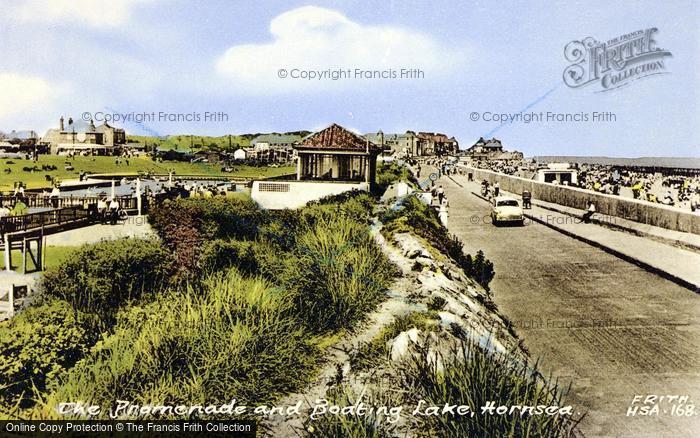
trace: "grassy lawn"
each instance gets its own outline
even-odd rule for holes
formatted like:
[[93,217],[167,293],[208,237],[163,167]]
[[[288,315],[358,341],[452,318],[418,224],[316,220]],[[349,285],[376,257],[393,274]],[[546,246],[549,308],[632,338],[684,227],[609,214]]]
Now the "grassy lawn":
[[218,136],[220,137],[202,136],[176,135],[165,138],[161,138],[150,136],[142,136],[130,135],[129,140],[145,143],[149,145],[157,145],[160,151],[169,150],[174,150],[182,152],[193,152],[205,148],[209,148],[213,146],[225,150],[234,150],[244,147],[249,147],[251,140],[257,136],[257,134],[248,134],[244,135],[231,135],[230,142],[231,146],[229,149],[229,136]]
[[[92,173],[135,173],[140,171],[166,174],[170,171],[174,171],[176,175],[235,176],[245,178],[264,178],[294,173],[295,169],[291,166],[281,167],[255,167],[240,165],[234,167],[234,172],[226,173],[221,171],[221,165],[202,163],[176,162],[172,161],[156,162],[149,157],[130,158],[128,167],[122,160],[122,165],[116,166],[114,157],[76,157],[70,160],[63,156],[41,155],[37,163],[21,159],[0,159],[0,190],[5,191],[12,190],[15,182],[21,181],[29,188],[51,187],[45,175],[64,180],[78,178],[80,171]],[[41,170],[42,165],[58,167],[51,171]],[[24,166],[32,169],[35,165],[39,170],[33,171],[23,171]],[[65,170],[67,163],[71,164],[75,170]],[[6,169],[10,170],[9,174]]]
[[[44,270],[57,266],[73,251],[80,248],[76,246],[47,246],[45,249],[45,263]],[[15,271],[21,271],[22,263],[22,255],[21,250],[12,250],[12,266]],[[31,271],[34,267],[33,263],[29,255],[27,255],[27,269]],[[31,248],[35,248],[33,244]]]

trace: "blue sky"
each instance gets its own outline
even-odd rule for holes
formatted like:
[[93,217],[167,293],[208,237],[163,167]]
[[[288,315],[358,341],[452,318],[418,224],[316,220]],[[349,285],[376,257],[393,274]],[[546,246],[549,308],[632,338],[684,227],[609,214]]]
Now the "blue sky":
[[[34,129],[41,133],[56,125],[60,114],[77,118],[84,112],[184,113],[225,112],[228,122],[152,122],[123,124],[129,133],[224,135],[230,133],[313,130],[335,122],[359,132],[437,131],[456,136],[464,148],[486,133],[502,139],[507,148],[522,150],[527,155],[700,156],[700,113],[698,89],[700,82],[700,2],[694,1],[645,2],[641,1],[490,2],[484,1],[330,1],[326,2],[130,0],[103,2],[84,0],[20,1],[0,0],[0,108],[0,130]],[[664,59],[667,74],[652,76],[611,92],[596,93],[593,87],[569,88],[562,83],[562,73],[569,64],[563,55],[566,44],[589,36],[601,41],[655,26],[657,46],[673,53]],[[420,68],[425,76],[417,79],[379,79],[307,80],[277,77],[280,70],[365,69]],[[572,113],[613,112],[615,122],[543,122],[503,124],[483,120],[484,112],[516,113],[525,108],[532,112]],[[472,112],[479,113],[479,121],[469,120]]]

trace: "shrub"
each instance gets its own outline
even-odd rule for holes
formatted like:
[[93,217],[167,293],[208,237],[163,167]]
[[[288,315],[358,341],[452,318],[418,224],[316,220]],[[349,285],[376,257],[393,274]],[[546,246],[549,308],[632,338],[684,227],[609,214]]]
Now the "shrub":
[[30,307],[10,320],[0,324],[0,404],[6,416],[14,406],[26,408],[34,404],[35,390],[44,391],[47,385],[55,380],[67,369],[77,362],[88,350],[95,340],[94,332],[87,330],[81,323],[79,315],[65,301],[51,300],[41,305]]
[[369,224],[373,215],[374,207],[374,200],[370,195],[362,191],[353,190],[345,193],[325,197],[317,201],[309,202],[305,208],[301,210],[301,218],[306,225],[313,226],[318,222],[324,220],[328,221],[340,217],[344,217],[351,218],[363,224]]
[[253,247],[255,242],[217,239],[204,244],[199,261],[200,271],[208,273],[221,271],[234,266],[242,272],[249,275],[255,275],[259,268]]
[[258,226],[262,225],[264,215],[250,198],[234,197],[216,197],[211,199],[196,198],[179,199],[159,205],[149,214],[149,221],[157,232],[167,247],[173,251],[180,279],[191,279],[199,275],[198,268],[203,245],[208,241],[223,238],[228,239],[251,240],[256,238]]
[[390,185],[398,181],[407,181],[417,186],[419,185],[417,180],[415,178],[409,171],[407,167],[396,162],[393,162],[388,164],[382,163],[377,167],[376,188],[376,192],[379,194],[383,194]]
[[312,329],[322,332],[348,326],[372,309],[380,300],[395,270],[386,259],[369,234],[366,226],[342,216],[331,222],[322,220],[299,237],[292,257],[286,258],[278,279],[282,285],[290,291],[297,312]]
[[[493,400],[496,406],[564,406],[563,397],[567,394],[557,384],[544,379],[537,369],[537,363],[531,368],[527,363],[516,361],[507,355],[490,351],[490,342],[481,347],[477,341],[465,341],[460,345],[455,346],[448,354],[456,360],[425,360],[425,354],[411,357],[410,361],[400,371],[402,385],[413,398],[413,402],[423,399],[428,406],[451,402],[468,405],[476,411],[476,415],[444,415],[423,417],[421,429],[433,431],[438,436],[571,436],[581,419],[576,415],[522,415],[518,412],[513,415],[492,415],[482,414],[478,409]],[[444,363],[444,369],[439,369],[438,362]]]
[[[550,415],[521,414],[517,410],[513,414],[495,415],[481,412],[481,407],[493,402],[495,406],[517,407],[540,406],[564,408],[567,390],[562,390],[557,383],[544,378],[537,370],[537,366],[518,361],[506,354],[492,352],[490,341],[480,345],[478,340],[467,340],[453,346],[438,357],[429,342],[419,349],[418,354],[410,355],[397,364],[389,365],[388,372],[371,379],[369,397],[365,402],[377,406],[408,406],[417,407],[420,399],[424,410],[426,406],[465,405],[470,407],[474,415],[439,415],[403,416],[407,426],[420,435],[443,437],[510,437],[531,436],[564,437],[581,435],[578,426],[583,416],[577,413]],[[340,416],[331,415],[315,420],[308,419],[305,424],[321,436],[340,436],[363,437],[398,436],[399,432],[385,419],[369,416],[348,415]],[[348,384],[338,383],[328,390],[328,399],[342,406],[355,406],[358,398]],[[376,402],[377,395],[384,399]],[[389,386],[382,390],[381,385]]]
[[312,369],[318,359],[318,353],[307,335],[289,315],[289,299],[269,282],[258,279],[246,279],[233,269],[204,279],[199,290],[161,295],[156,301],[141,307],[132,307],[121,312],[113,334],[97,344],[89,356],[70,371],[35,414],[43,418],[50,417],[56,403],[67,400],[81,400],[109,407],[118,399],[142,403],[195,405],[228,403],[235,397],[240,404],[269,403],[282,394],[299,388],[308,381]]
[[146,293],[152,294],[159,291],[167,281],[171,270],[169,253],[157,240],[127,239],[114,240],[85,245],[70,254],[61,265],[46,272],[43,278],[43,289],[48,296],[60,298],[71,304],[76,311],[94,315],[97,320],[97,328],[103,331],[110,326],[119,307],[139,298]]

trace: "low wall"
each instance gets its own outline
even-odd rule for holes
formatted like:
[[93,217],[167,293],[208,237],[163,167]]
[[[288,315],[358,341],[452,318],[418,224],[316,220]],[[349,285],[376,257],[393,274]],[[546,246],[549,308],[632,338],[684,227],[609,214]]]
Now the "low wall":
[[617,196],[597,193],[583,189],[538,182],[514,176],[506,175],[486,170],[463,166],[467,173],[472,173],[475,181],[479,182],[485,179],[491,183],[498,181],[503,190],[520,195],[524,189],[531,192],[533,198],[574,208],[585,210],[591,201],[595,204],[597,213],[619,217],[641,223],[677,231],[700,234],[700,216],[671,207]]
[[320,199],[326,196],[334,195],[353,190],[358,190],[369,191],[369,183],[346,183],[303,181],[253,181],[251,191],[251,198],[259,204],[261,208],[268,209],[282,209],[286,208],[295,209],[303,206],[308,202]]

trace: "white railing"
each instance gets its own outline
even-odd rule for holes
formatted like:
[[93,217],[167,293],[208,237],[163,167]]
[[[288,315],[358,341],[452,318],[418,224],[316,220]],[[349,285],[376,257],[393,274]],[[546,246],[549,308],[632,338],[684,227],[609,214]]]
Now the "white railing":
[[14,291],[13,293],[14,286],[10,285],[5,291],[0,291],[0,319],[11,318],[14,314]]

